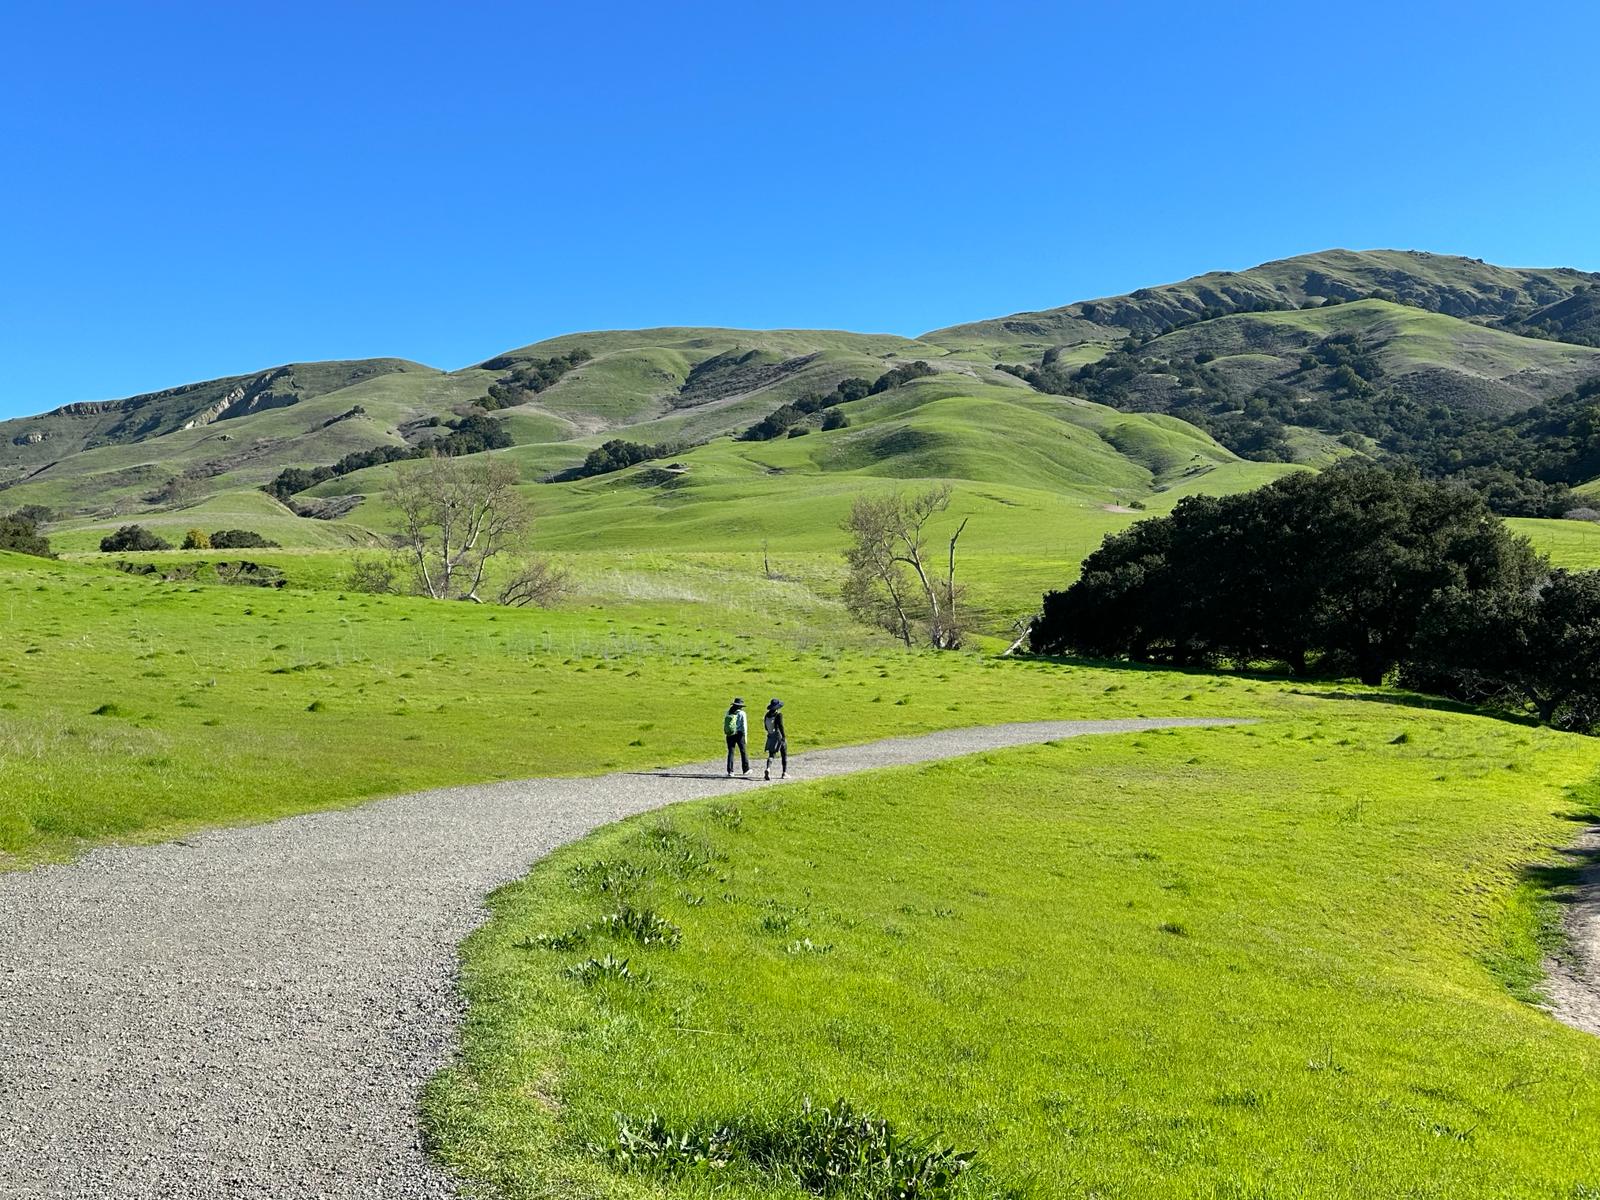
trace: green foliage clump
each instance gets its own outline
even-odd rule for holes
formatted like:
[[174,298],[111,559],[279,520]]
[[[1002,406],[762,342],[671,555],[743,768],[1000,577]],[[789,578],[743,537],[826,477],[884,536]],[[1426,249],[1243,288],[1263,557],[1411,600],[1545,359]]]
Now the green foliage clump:
[[168,550],[172,548],[169,542],[138,524],[121,526],[113,533],[102,539],[99,546],[101,552],[155,551]]
[[632,862],[600,859],[574,865],[571,876],[573,886],[576,890],[598,892],[604,894],[626,895],[636,891],[649,876],[647,869]]
[[870,387],[869,394],[875,395],[896,388],[920,378],[934,374],[934,370],[926,361],[919,360],[890,369],[880,376]]
[[344,587],[351,592],[376,595],[393,594],[401,590],[398,584],[402,569],[401,562],[396,554],[359,554],[354,556],[343,580]]
[[47,537],[39,532],[38,522],[26,514],[26,510],[20,510],[0,519],[0,550],[26,554],[46,558],[55,558]]
[[681,942],[681,929],[650,909],[640,909],[624,904],[616,911],[600,919],[594,926],[596,932],[620,940],[630,940],[642,946],[657,945],[671,947]]
[[651,459],[665,457],[678,452],[683,448],[681,443],[669,442],[654,444],[637,443],[618,438],[609,440],[588,453],[583,464],[573,474],[577,477],[588,477],[617,471]]
[[238,529],[214,531],[210,536],[210,546],[214,549],[278,548],[280,544],[254,531]]
[[512,446],[514,441],[503,422],[479,413],[444,423],[449,432],[416,446],[387,445],[348,454],[332,465],[309,468],[287,468],[261,489],[286,503],[292,496],[335,478],[372,466],[421,459],[435,453],[448,457],[459,457]]
[[[821,425],[823,429],[839,428],[849,423],[844,414],[833,411],[838,405],[858,400],[886,389],[878,386],[896,372],[890,371],[872,385],[864,379],[852,377],[841,380],[830,393],[808,393],[780,407],[742,433],[739,440],[752,441],[765,441],[796,434],[796,428],[807,417],[818,412],[829,410]],[[921,362],[896,370],[909,373],[898,378],[902,382],[933,371]]]
[[855,1198],[859,1200],[931,1200],[950,1195],[960,1177],[971,1168],[976,1155],[900,1133],[886,1119],[859,1112],[844,1100],[816,1109],[807,1098],[797,1114],[775,1120],[746,1119],[728,1123],[702,1123],[674,1131],[657,1113],[639,1122],[619,1117],[616,1143],[595,1149],[612,1165],[624,1169],[661,1173],[719,1170],[744,1161],[777,1180],[816,1196]]
[[1297,672],[1354,673],[1374,685],[1414,653],[1423,616],[1438,595],[1450,589],[1475,598],[1528,587],[1540,574],[1541,564],[1526,543],[1514,537],[1473,492],[1369,465],[1287,476],[1257,491],[1226,497],[1189,497],[1177,504],[1170,517],[1145,521],[1109,538],[1085,560],[1080,579],[1064,592],[1049,593],[1029,635],[1034,650],[1182,664],[1282,664]]
[[1404,683],[1473,702],[1531,712],[1545,723],[1572,730],[1589,731],[1600,725],[1600,572],[1573,573],[1557,569],[1534,588],[1500,588],[1485,594],[1457,586],[1444,590],[1424,614],[1415,652],[1404,673]]
[[608,952],[603,959],[591,957],[568,968],[565,973],[568,977],[586,985],[607,981],[628,984],[649,983],[648,975],[634,973],[630,968],[628,959],[618,959]]
[[[476,402],[483,410],[493,411],[526,403],[534,396],[552,386],[574,368],[590,360],[592,356],[589,351],[579,348],[567,354],[517,363],[509,372],[487,389],[487,395]],[[490,369],[502,369],[516,361],[502,357],[484,365]]]
[[205,530],[197,528],[190,528],[186,533],[180,548],[186,550],[205,550],[213,548],[210,536]]

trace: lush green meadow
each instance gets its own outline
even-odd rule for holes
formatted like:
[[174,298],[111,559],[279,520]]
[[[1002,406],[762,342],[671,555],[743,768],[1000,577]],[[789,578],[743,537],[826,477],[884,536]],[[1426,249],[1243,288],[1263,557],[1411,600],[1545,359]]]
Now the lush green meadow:
[[[1536,1011],[1540,956],[1554,934],[1548,863],[1593,808],[1600,744],[1354,687],[995,658],[1044,590],[1066,585],[1101,538],[1188,495],[1243,490],[1296,468],[1241,461],[1186,424],[946,373],[851,405],[849,427],[764,443],[716,439],[662,463],[569,483],[538,482],[601,440],[561,404],[511,413],[531,440],[510,450],[537,516],[532,546],[569,573],[573,590],[553,611],[484,607],[346,590],[353,552],[372,553],[392,521],[382,491],[395,466],[356,471],[314,490],[360,500],[343,520],[310,521],[246,487],[138,519],[176,542],[189,527],[257,529],[284,549],[99,556],[93,548],[124,516],[79,517],[50,529],[65,561],[0,557],[0,867],[22,867],[106,840],[143,840],[474,780],[652,767],[717,756],[728,697],[786,698],[801,775],[807,749],[961,725],[1044,718],[1195,715],[1256,717],[1252,727],[1099,738],[854,779],[750,791],[599,831],[493,899],[493,919],[465,948],[471,1014],[461,1059],[429,1092],[429,1127],[443,1159],[512,1196],[796,1196],[793,1187],[748,1166],[686,1177],[619,1172],[603,1160],[618,1115],[679,1128],[782,1120],[806,1099],[848,1102],[979,1155],[963,1187],[970,1197],[1596,1197],[1600,1181],[1590,1132],[1600,1120],[1600,1057],[1589,1041]],[[930,528],[935,544],[966,518],[958,561],[973,640],[955,655],[910,651],[852,622],[840,603],[842,522],[855,495],[951,481],[952,508]],[[596,921],[624,904],[660,912],[683,936],[677,949],[627,947],[595,935],[569,952],[520,945]],[[1600,525],[1532,520],[1514,524],[1564,566],[1600,566]],[[619,346],[587,373],[688,375],[689,361]],[[398,373],[369,381],[369,420],[397,420],[426,377]],[[242,557],[283,571],[283,590],[218,586],[205,565]],[[567,969],[611,952],[648,982],[577,981]],[[710,415],[660,415],[653,434],[696,433]],[[837,349],[864,375],[880,346],[842,341]],[[168,580],[116,571],[119,560],[199,576]],[[773,402],[758,395],[735,401],[743,421]]]
[[[831,592],[831,577],[767,579],[755,556],[567,555],[576,590],[559,611],[507,609],[337,591],[344,557],[263,552],[303,586],[276,590],[127,576],[103,565],[2,556],[0,589],[0,862],[23,863],[108,838],[152,838],[208,824],[262,819],[437,785],[499,778],[593,772],[695,760],[720,752],[720,712],[732,695],[784,695],[797,711],[796,747],[857,742],[894,734],[1012,719],[1232,711],[1205,693],[1179,703],[1189,689],[1181,679],[1156,688],[1114,688],[1115,672],[1031,668],[968,654],[909,653],[852,625]],[[202,553],[133,556],[165,564],[219,557]]]
[[[1084,739],[844,781],[751,790],[623,823],[562,851],[492,899],[493,920],[467,943],[465,985],[472,1005],[461,1063],[434,1082],[426,1110],[443,1159],[507,1196],[802,1196],[780,1177],[748,1166],[644,1174],[606,1164],[622,1116],[638,1129],[654,1113],[674,1132],[779,1122],[809,1098],[884,1114],[903,1132],[978,1152],[961,1194],[988,1197],[1587,1197],[1600,1190],[1600,1045],[1530,1008],[1553,907],[1530,869],[1595,815],[1596,742],[1478,718],[1226,680],[1188,680],[1201,707],[1262,713],[1257,726]],[[646,947],[592,932],[576,948],[539,942],[587,926],[622,906],[656,913],[681,930],[680,945]],[[1184,710],[1169,676],[1123,673],[1117,686]],[[573,978],[574,965],[613,953],[636,979]]]

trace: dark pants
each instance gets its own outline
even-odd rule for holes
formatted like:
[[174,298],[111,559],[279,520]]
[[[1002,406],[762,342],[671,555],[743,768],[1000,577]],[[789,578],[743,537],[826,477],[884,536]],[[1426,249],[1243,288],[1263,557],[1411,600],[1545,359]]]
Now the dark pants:
[[786,739],[782,738],[776,739],[769,738],[766,744],[767,760],[767,767],[769,771],[773,757],[781,755],[782,769],[786,774],[787,766],[787,750]]
[[734,767],[734,755],[736,748],[740,758],[743,772],[748,772],[750,768],[746,734],[725,734],[727,743],[727,773],[732,774]]

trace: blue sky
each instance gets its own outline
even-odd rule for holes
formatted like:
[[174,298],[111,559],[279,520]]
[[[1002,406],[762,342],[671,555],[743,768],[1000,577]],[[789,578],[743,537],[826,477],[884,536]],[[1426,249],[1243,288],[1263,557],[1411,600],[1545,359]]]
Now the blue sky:
[[307,359],[396,354],[450,369],[562,331],[667,324],[828,327],[908,333],[1334,246],[1430,248],[1516,265],[1600,266],[1600,167],[1589,65],[1600,47],[1600,19],[1591,5],[1182,3],[633,5],[325,3],[35,5],[0,4],[7,53],[0,99],[0,414],[10,415]]

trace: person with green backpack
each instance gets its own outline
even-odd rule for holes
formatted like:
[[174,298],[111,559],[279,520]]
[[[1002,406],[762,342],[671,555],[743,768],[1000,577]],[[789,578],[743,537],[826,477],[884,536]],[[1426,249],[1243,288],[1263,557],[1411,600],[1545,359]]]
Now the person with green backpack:
[[735,698],[724,716],[724,730],[727,746],[726,768],[728,777],[733,778],[735,748],[741,759],[743,773],[748,774],[750,767],[747,745],[748,722],[742,698]]

